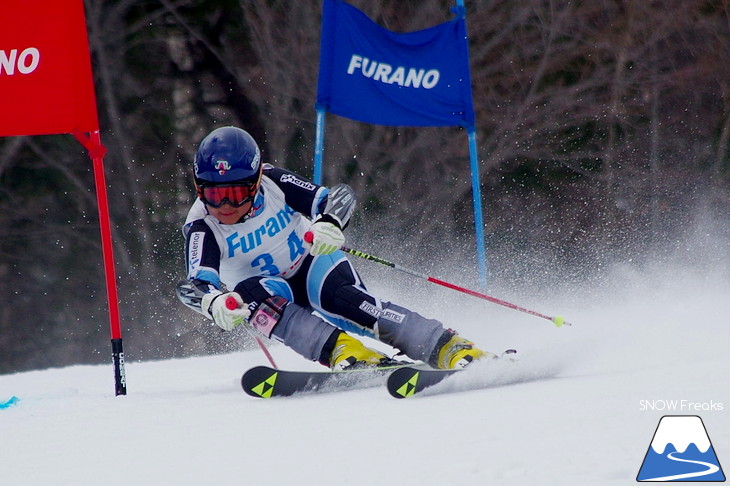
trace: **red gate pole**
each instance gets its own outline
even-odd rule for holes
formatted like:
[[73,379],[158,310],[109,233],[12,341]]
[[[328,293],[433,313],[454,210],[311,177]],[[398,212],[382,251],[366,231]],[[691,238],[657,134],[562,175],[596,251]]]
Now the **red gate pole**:
[[112,352],[112,360],[114,368],[115,386],[115,395],[126,395],[126,380],[117,289],[108,202],[103,162],[106,149],[101,143],[100,132],[98,130],[90,132],[90,138],[83,133],[75,132],[74,136],[88,151],[93,164],[102,246],[102,252],[104,263],[110,324]]

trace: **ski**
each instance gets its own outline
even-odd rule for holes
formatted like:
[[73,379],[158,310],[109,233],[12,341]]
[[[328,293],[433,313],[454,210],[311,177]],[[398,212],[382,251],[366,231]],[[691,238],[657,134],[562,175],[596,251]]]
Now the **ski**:
[[[400,399],[410,397],[421,392],[426,389],[433,386],[454,375],[465,370],[461,369],[444,370],[431,368],[424,366],[403,366],[393,371],[388,377],[386,385],[391,396]],[[504,352],[501,357],[510,356],[515,354],[517,350],[509,349]]]
[[268,366],[257,366],[246,371],[241,378],[242,389],[249,395],[258,398],[268,398],[289,396],[300,393],[335,391],[370,387],[382,385],[386,376],[394,370],[407,366],[412,366],[414,363],[405,363],[401,365],[396,365],[373,368],[359,368],[354,370],[336,371],[297,371],[276,369]]
[[392,372],[388,377],[386,385],[389,393],[394,397],[399,399],[410,397],[442,381],[452,375],[462,370],[442,370],[424,367],[404,367]]

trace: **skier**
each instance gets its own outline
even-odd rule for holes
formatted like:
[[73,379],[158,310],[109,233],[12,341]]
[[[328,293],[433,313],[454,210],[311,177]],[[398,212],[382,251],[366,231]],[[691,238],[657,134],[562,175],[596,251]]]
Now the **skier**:
[[242,324],[281,342],[309,360],[315,360],[336,371],[352,367],[376,367],[394,363],[388,356],[365,346],[350,334],[369,336],[398,349],[410,358],[423,361],[435,368],[450,369],[467,366],[473,360],[494,355],[482,351],[437,320],[429,319],[396,304],[381,300],[369,292],[340,248],[346,242],[343,233],[355,209],[355,193],[343,183],[329,188],[317,185],[293,173],[261,162],[260,150],[253,138],[244,130],[231,126],[215,129],[201,141],[194,160],[194,174],[198,197],[189,211],[183,230],[186,240],[187,279],[177,285],[177,295],[183,303],[212,320],[223,329],[229,331]]

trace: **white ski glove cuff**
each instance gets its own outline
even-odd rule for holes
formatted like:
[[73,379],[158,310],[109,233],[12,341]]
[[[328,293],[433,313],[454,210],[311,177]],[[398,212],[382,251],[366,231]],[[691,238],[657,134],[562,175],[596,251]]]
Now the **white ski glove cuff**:
[[314,256],[323,255],[328,255],[339,249],[345,242],[345,236],[338,226],[330,222],[318,220],[311,225],[308,231],[309,235],[305,235],[305,241],[311,243],[310,254]]
[[250,317],[250,311],[239,294],[235,292],[230,292],[224,293],[216,290],[208,293],[203,296],[201,302],[201,309],[206,317],[211,318],[215,324],[225,330],[229,331],[233,329]]

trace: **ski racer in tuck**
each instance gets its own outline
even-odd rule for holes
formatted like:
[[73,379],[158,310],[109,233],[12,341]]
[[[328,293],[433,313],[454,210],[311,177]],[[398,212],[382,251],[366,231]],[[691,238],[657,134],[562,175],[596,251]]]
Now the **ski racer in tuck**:
[[377,367],[395,363],[387,355],[366,346],[352,335],[369,336],[398,349],[412,359],[422,361],[435,368],[451,369],[465,366],[474,360],[493,355],[482,351],[437,320],[429,319],[396,304],[382,300],[369,292],[340,248],[346,242],[342,233],[355,209],[355,195],[349,186],[341,183],[330,188],[317,185],[293,173],[261,162],[259,147],[247,131],[234,127],[222,127],[213,131],[202,140],[195,156],[194,172],[198,198],[189,211],[183,230],[186,240],[187,279],[178,284],[177,295],[183,303],[212,320],[224,330],[231,330],[242,324],[254,329],[270,339],[276,339],[307,359],[316,361],[336,371],[354,367]]

